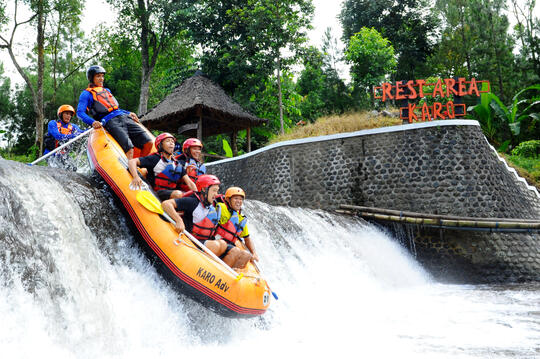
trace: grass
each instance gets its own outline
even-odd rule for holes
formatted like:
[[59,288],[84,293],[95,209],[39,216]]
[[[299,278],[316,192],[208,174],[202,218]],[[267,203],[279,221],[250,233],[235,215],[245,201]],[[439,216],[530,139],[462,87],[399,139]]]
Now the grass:
[[279,135],[271,138],[269,142],[270,144],[283,141],[311,137],[341,133],[352,132],[367,129],[398,125],[402,124],[402,120],[395,117],[387,117],[380,115],[373,115],[368,112],[353,112],[340,115],[332,115],[319,118],[316,122],[307,124],[302,126],[297,126],[292,129],[283,135]]
[[507,162],[510,165],[515,168],[519,175],[527,180],[527,181],[531,186],[535,186],[540,192],[540,158],[525,157],[512,155],[500,154]]
[[4,159],[9,160],[25,163],[29,163],[33,161],[37,158],[35,155],[17,155],[10,153],[6,151],[1,151],[0,154]]

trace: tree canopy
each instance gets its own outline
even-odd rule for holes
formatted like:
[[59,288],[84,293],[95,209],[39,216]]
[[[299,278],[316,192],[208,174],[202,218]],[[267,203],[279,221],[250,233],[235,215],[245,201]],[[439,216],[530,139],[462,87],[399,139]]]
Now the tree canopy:
[[[111,89],[124,109],[142,114],[158,103],[186,78],[200,69],[254,116],[269,119],[268,125],[252,130],[253,149],[265,144],[270,137],[325,115],[374,107],[374,102],[367,100],[373,86],[385,81],[463,77],[490,80],[492,92],[503,105],[510,106],[517,93],[521,93],[519,104],[528,103],[526,129],[520,132],[520,141],[537,133],[540,126],[536,118],[537,94],[533,91],[519,92],[540,82],[540,21],[535,11],[535,0],[368,0],[344,0],[338,17],[344,31],[334,34],[328,29],[319,46],[309,46],[307,42],[313,19],[314,6],[311,0],[203,0],[195,2],[186,0],[108,0],[118,11],[118,18],[105,29],[96,28],[86,35],[80,27],[85,4],[79,0],[0,0],[0,47],[18,71],[19,81],[9,78],[0,70],[0,134],[3,146],[16,153],[39,152],[46,122],[54,117],[60,104],[76,105],[80,93],[87,85],[85,70],[91,64],[100,64],[107,69],[105,85]],[[484,122],[501,121],[484,127],[501,129],[498,137],[491,137],[504,144],[510,134],[507,116],[498,116],[496,111],[483,120],[477,113],[471,114]],[[208,140],[210,151],[223,154],[223,138],[232,134],[224,134]],[[25,40],[32,45],[25,49],[17,42],[24,30],[36,35]],[[338,64],[344,60],[350,65],[348,74],[340,73]],[[246,143],[246,132],[237,134],[241,145]],[[514,27],[510,27],[508,17],[510,13],[516,20]],[[343,41],[345,49],[338,47],[337,37]]]

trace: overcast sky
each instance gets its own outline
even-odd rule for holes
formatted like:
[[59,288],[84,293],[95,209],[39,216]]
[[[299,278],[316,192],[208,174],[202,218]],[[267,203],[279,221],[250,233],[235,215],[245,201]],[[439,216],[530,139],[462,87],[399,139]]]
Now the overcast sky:
[[[341,26],[337,19],[343,0],[313,0],[315,11],[313,22],[313,29],[310,33],[310,44],[320,48],[325,29],[328,27],[332,27],[332,35],[339,40],[339,46],[342,46],[340,39],[342,33]],[[96,21],[104,26],[114,23],[116,15],[111,9],[110,5],[104,0],[91,0],[86,2],[81,27],[87,35],[92,29],[96,27]],[[26,51],[34,45],[35,41],[35,36],[30,26],[23,26],[17,29],[15,40],[17,44],[16,53],[18,62],[24,66],[28,65],[22,57]],[[8,55],[6,50],[0,50],[0,60],[4,65],[5,72],[11,77],[13,83],[22,83],[23,81],[13,65]],[[29,17],[30,13],[21,9],[18,13],[18,22],[23,21]],[[348,78],[348,71],[344,66],[341,70],[343,78]],[[13,12],[13,2],[8,2],[8,11]],[[9,25],[12,26],[12,20]]]

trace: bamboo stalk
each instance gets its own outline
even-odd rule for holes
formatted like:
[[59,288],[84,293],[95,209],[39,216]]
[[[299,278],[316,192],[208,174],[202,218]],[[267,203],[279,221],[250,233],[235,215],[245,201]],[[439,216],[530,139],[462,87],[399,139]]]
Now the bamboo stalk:
[[526,219],[504,218],[491,218],[469,217],[446,215],[441,215],[421,213],[415,212],[394,210],[372,207],[356,206],[343,204],[339,207],[342,209],[366,213],[377,213],[398,216],[415,217],[450,220],[482,222],[501,222],[524,223],[540,223],[540,219]]
[[498,229],[505,229],[509,230],[516,229],[540,230],[540,222],[533,223],[531,222],[504,222],[480,220],[481,221],[445,219],[402,216],[398,216],[386,214],[363,212],[357,212],[361,217],[389,221],[412,224],[442,227],[454,227],[458,229],[461,227],[471,228]]

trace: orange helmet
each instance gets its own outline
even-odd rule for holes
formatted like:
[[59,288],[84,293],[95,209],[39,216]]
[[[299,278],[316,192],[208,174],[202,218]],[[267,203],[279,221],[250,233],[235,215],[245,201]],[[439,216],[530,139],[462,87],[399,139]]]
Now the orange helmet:
[[57,111],[57,115],[59,119],[62,119],[61,116],[63,112],[71,112],[73,116],[75,113],[75,111],[73,107],[69,105],[65,104],[59,107]]
[[185,140],[182,146],[182,152],[187,155],[190,156],[191,154],[187,152],[191,146],[200,146],[202,149],[203,145],[202,143],[199,139],[195,138],[187,138],[189,139]]
[[219,179],[214,175],[202,175],[197,178],[196,185],[198,191],[200,192],[204,190],[213,185],[218,185],[221,183]]
[[225,193],[225,199],[228,200],[233,196],[235,195],[239,195],[243,197],[245,200],[245,192],[239,187],[231,187],[227,189]]
[[162,141],[168,138],[173,138],[175,142],[176,140],[176,138],[174,136],[167,132],[166,132],[159,134],[155,139],[155,143],[154,141],[155,146],[158,150],[158,151],[160,150],[160,146]]

